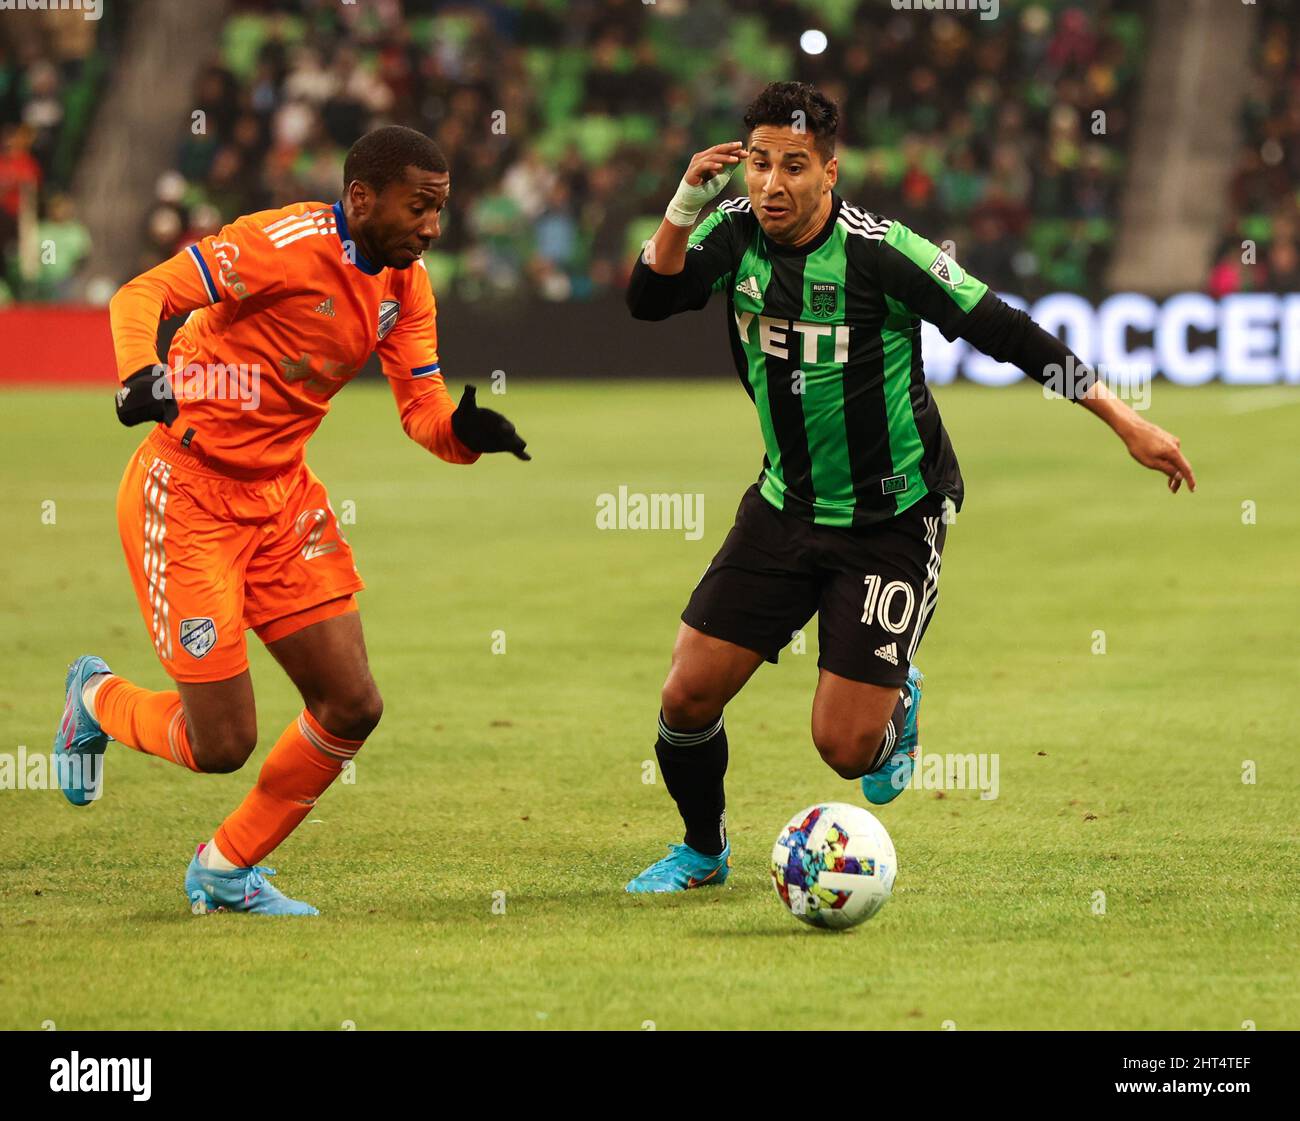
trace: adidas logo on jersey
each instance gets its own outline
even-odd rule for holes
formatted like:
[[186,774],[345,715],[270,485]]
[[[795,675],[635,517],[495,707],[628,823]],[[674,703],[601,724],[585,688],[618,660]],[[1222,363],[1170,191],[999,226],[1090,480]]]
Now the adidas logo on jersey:
[[331,318],[335,317],[335,310],[332,297],[328,297],[312,309],[316,313]]
[[327,210],[290,214],[264,227],[264,232],[276,248],[283,248],[307,236],[331,234],[337,234],[334,210]]
[[894,641],[877,648],[874,652],[875,655],[887,661],[892,665],[898,666],[897,645]]
[[754,300],[762,300],[763,296],[755,277],[751,275],[736,285],[736,291]]

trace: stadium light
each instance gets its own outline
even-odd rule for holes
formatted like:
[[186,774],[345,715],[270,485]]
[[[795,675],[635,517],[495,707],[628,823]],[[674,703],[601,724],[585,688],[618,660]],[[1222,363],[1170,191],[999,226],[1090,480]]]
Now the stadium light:
[[802,33],[800,39],[800,46],[803,51],[811,55],[821,54],[826,48],[828,44],[828,38],[823,31],[816,29],[809,29]]

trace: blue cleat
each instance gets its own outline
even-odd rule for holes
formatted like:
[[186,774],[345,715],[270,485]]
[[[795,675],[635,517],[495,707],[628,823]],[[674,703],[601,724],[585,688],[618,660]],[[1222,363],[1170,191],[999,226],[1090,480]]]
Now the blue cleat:
[[112,672],[103,660],[93,655],[79,656],[69,667],[65,680],[65,706],[53,741],[53,751],[60,788],[70,803],[76,806],[83,806],[98,798],[102,792],[103,757],[109,738],[85,706],[83,699],[83,686],[92,675]]
[[199,845],[185,876],[185,891],[194,914],[204,914],[215,911],[231,911],[275,915],[318,915],[319,911],[309,904],[289,898],[268,883],[264,877],[274,875],[276,870],[261,866],[238,868],[231,871],[222,871],[205,867],[199,863],[199,854],[205,846]]
[[698,887],[720,885],[726,880],[731,864],[729,842],[721,854],[713,856],[703,854],[685,844],[670,845],[668,856],[651,865],[625,886],[628,893],[662,893],[679,892]]
[[906,686],[909,699],[903,730],[892,754],[879,768],[860,779],[865,798],[874,805],[883,805],[892,801],[906,788],[912,776],[918,747],[918,713],[922,694],[920,684],[924,676],[915,666],[910,666]]

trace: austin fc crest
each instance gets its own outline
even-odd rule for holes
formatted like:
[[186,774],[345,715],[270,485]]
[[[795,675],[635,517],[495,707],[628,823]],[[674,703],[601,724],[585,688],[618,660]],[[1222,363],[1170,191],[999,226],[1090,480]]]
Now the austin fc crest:
[[395,324],[399,315],[400,305],[397,300],[382,300],[379,306],[378,329],[378,339],[382,340]]
[[838,305],[838,285],[831,283],[812,283],[810,291],[810,310],[813,316],[824,319],[832,317],[836,313]]

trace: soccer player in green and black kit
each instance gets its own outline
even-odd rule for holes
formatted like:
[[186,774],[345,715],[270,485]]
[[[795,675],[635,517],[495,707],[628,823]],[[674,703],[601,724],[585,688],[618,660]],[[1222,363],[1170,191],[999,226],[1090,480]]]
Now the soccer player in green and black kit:
[[[1136,416],[1059,341],[908,227],[850,204],[835,193],[837,107],[808,84],[775,82],[760,94],[744,116],[749,142],[729,142],[695,154],[655,236],[635,266],[626,298],[634,317],[652,320],[703,307],[715,291],[728,299],[728,330],[737,371],[758,412],[766,453],[760,477],[740,501],[734,527],[688,601],[662,695],[656,751],[663,777],[685,823],[685,841],[626,885],[629,892],[671,892],[724,881],[730,865],[723,785],[728,753],[722,710],[765,659],[770,661],[815,612],[819,618],[819,677],[812,708],[812,738],[823,759],[844,779],[860,778],[868,801],[884,805],[908,784],[915,759],[921,676],[912,663],[935,606],[945,532],[944,501],[960,509],[964,490],[958,463],[923,375],[920,320],[930,320],[949,340],[961,337],[998,361],[1010,361],[1106,421],[1140,464],[1165,473],[1171,492],[1196,482],[1174,436]],[[699,214],[743,160],[749,198],[725,201],[692,232]]]

